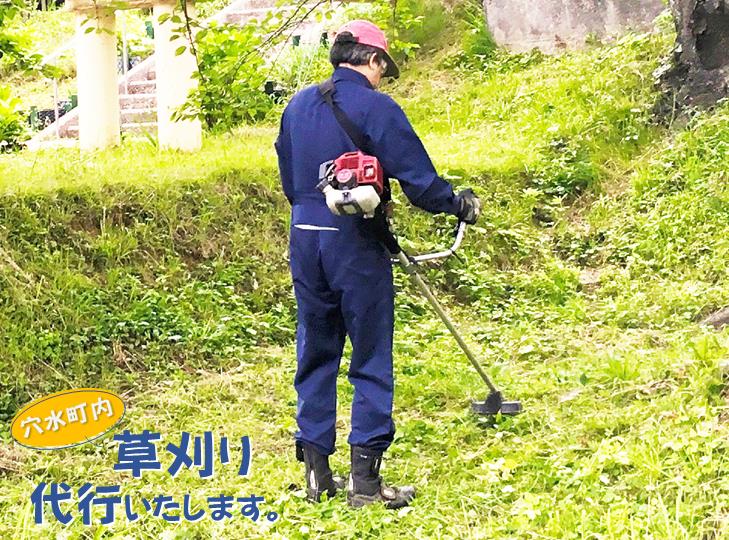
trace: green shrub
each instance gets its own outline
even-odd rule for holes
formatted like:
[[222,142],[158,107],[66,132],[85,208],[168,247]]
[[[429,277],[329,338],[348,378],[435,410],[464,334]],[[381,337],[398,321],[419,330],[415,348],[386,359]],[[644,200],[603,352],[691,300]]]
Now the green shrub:
[[199,71],[198,75],[199,85],[191,94],[186,105],[180,113],[181,117],[199,117],[209,129],[230,129],[238,125],[262,120],[273,106],[273,100],[263,91],[268,74],[263,57],[257,49],[261,42],[259,30],[253,23],[244,26],[228,25],[215,26],[198,34],[196,40]]
[[12,23],[28,8],[23,0],[5,0],[0,3],[0,72],[22,72],[40,69],[41,55],[29,53],[32,46],[31,34],[25,30],[12,27]]
[[[128,33],[126,41],[128,58],[138,57],[142,59],[146,58],[154,53],[154,40],[145,35],[136,35]],[[119,34],[117,37],[117,54],[119,59],[121,59],[123,54],[123,40]]]
[[322,81],[331,74],[332,67],[329,61],[329,47],[325,45],[316,46],[304,45],[295,47],[287,46],[278,57],[272,67],[271,74],[271,79],[282,86],[287,94],[291,94],[307,85]]
[[465,54],[469,56],[478,56],[485,57],[492,53],[496,48],[496,44],[488,28],[482,2],[475,0],[467,0],[463,5],[460,14],[460,18],[463,22],[465,27],[462,40],[462,48]]
[[585,146],[578,141],[567,140],[563,138],[556,138],[549,142],[543,150],[542,157],[530,179],[532,185],[548,196],[562,199],[578,195],[595,182],[597,178],[597,170],[591,161],[589,152]]
[[0,86],[0,153],[12,151],[19,149],[21,141],[25,138],[27,131],[26,125],[22,116],[19,110],[20,104],[20,100],[12,95],[9,87]]
[[442,32],[446,24],[446,16],[441,3],[428,0],[399,0],[394,2],[392,30],[393,37],[392,44],[393,54],[403,60],[407,60],[413,57],[417,51],[432,41]]
[[456,31],[461,37],[458,50],[445,59],[444,66],[450,69],[460,67],[481,69],[497,50],[497,46],[488,28],[482,3],[477,0],[467,0],[456,7],[454,14],[456,18]]

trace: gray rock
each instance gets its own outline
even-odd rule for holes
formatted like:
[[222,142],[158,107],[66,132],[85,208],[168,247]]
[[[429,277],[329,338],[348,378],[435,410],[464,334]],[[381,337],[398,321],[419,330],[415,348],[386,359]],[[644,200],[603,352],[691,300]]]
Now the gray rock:
[[711,314],[702,321],[702,324],[709,326],[712,326],[717,329],[721,329],[725,326],[729,325],[729,307],[727,307],[722,309]]
[[729,0],[671,0],[671,7],[676,21],[677,39],[672,66],[663,73],[661,79],[670,100],[676,103],[679,109],[690,107],[708,107],[729,95]]
[[666,8],[662,0],[483,0],[489,27],[497,43],[516,51],[526,51],[536,47],[547,53],[555,52],[561,49],[584,46],[588,37],[606,38],[618,36],[628,29],[646,30],[652,27],[654,19]]

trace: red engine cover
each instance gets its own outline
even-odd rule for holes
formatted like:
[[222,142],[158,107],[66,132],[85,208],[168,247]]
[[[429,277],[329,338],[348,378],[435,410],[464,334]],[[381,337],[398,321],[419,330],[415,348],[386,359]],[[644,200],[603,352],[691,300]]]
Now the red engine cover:
[[383,171],[377,158],[373,156],[367,155],[359,151],[343,154],[335,160],[335,177],[337,181],[349,188],[369,185],[373,186],[378,195],[382,194],[384,187],[384,176]]

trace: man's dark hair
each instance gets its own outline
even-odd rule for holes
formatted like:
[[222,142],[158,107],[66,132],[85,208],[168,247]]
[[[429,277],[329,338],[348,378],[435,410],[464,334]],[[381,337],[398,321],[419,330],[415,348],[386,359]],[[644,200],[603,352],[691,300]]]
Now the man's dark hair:
[[354,37],[350,32],[342,32],[336,36],[334,43],[331,48],[329,57],[332,65],[335,69],[342,63],[347,63],[353,65],[367,65],[373,53],[377,55],[375,60],[379,63],[384,60],[381,50],[375,47],[358,43]]

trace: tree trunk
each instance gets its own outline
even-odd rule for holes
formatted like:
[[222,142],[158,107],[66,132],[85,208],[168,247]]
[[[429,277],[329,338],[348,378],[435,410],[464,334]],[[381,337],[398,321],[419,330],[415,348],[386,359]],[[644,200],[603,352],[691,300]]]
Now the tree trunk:
[[670,0],[677,28],[677,43],[674,52],[674,64],[661,78],[678,108],[711,106],[721,99],[729,96],[729,0]]

